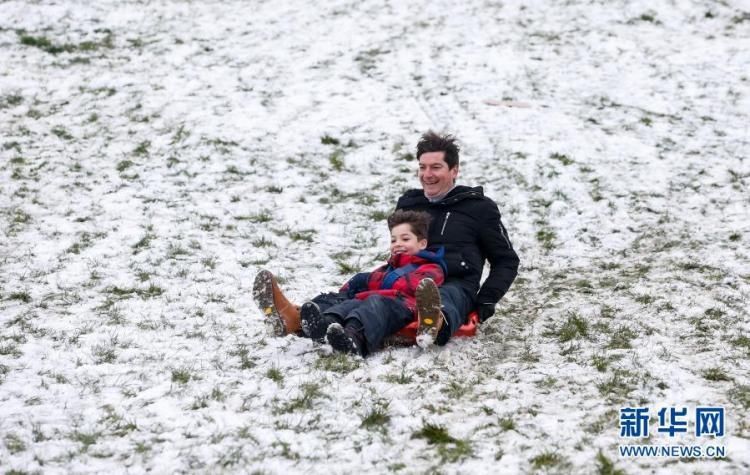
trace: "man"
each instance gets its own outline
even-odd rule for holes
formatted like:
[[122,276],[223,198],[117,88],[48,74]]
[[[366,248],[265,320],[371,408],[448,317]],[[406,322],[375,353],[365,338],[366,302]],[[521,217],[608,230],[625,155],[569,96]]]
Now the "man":
[[[418,176],[422,189],[412,189],[401,196],[397,203],[397,209],[427,211],[433,218],[429,233],[430,246],[444,246],[446,250],[445,259],[448,269],[446,281],[438,290],[443,319],[439,318],[432,324],[425,323],[420,316],[420,333],[436,334],[437,345],[444,345],[465,321],[466,316],[475,308],[482,323],[494,314],[496,304],[509,289],[517,274],[519,259],[513,248],[501,220],[497,205],[489,198],[484,196],[482,187],[457,186],[456,181],[459,171],[459,148],[452,136],[442,136],[430,131],[423,135],[417,145],[417,158],[419,162]],[[424,289],[417,291],[418,306],[422,302],[426,313],[434,300],[436,292],[432,285],[426,285]],[[488,277],[480,288],[480,283],[485,261],[489,262],[490,268]]]
[[[439,288],[427,278],[416,289],[417,310],[419,321],[417,341],[423,347],[433,343],[443,346],[465,321],[472,309],[477,311],[480,321],[484,322],[494,314],[496,304],[508,290],[517,274],[519,261],[501,221],[497,205],[490,199],[484,196],[482,187],[471,187],[456,185],[459,169],[459,148],[453,137],[429,131],[423,135],[417,145],[418,177],[422,188],[407,191],[397,202],[397,209],[425,211],[432,216],[428,239],[431,246],[444,246],[447,275],[445,283]],[[323,310],[343,300],[345,295],[334,293],[322,294],[304,304],[301,310],[287,301],[269,271],[261,271],[255,279],[254,296],[277,335],[295,332],[317,322]],[[485,261],[490,265],[489,275],[480,287]]]

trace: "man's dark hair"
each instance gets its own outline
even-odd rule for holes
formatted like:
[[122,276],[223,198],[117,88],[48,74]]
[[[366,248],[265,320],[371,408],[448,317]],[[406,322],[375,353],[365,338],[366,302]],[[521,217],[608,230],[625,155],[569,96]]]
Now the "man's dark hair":
[[420,241],[422,239],[427,239],[429,226],[431,220],[431,216],[428,213],[420,211],[397,210],[388,217],[387,221],[389,230],[391,230],[396,226],[404,223],[409,224],[412,231]]
[[459,152],[460,148],[456,142],[456,138],[451,135],[440,135],[430,130],[422,135],[417,145],[417,161],[423,153],[436,152],[445,152],[444,159],[450,170],[459,165]]

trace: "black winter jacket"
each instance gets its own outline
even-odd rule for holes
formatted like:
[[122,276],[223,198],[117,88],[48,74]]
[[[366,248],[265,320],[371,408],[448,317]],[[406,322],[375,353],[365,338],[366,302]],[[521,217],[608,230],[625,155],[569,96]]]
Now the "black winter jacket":
[[[433,204],[425,197],[422,189],[410,190],[400,197],[397,203],[397,209],[427,211],[432,217],[428,238],[430,246],[444,246],[446,251],[445,255],[448,271],[445,283],[458,283],[472,295],[476,295],[476,304],[496,304],[509,289],[517,274],[519,259],[510,242],[508,234],[501,221],[501,217],[497,205],[489,198],[484,196],[482,187],[457,186],[442,200]],[[485,260],[490,263],[490,272],[480,290],[480,283]]]

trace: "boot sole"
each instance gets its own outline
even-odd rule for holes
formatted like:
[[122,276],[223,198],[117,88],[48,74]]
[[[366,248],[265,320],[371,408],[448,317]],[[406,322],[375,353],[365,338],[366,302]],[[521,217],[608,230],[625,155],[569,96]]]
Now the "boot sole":
[[417,331],[416,341],[419,347],[425,348],[433,344],[436,340],[439,331],[443,323],[443,315],[441,309],[441,301],[439,291],[433,280],[429,278],[425,278],[419,283],[415,292],[419,325]]
[[274,278],[271,272],[262,269],[255,277],[253,288],[253,296],[256,303],[264,315],[264,323],[269,333],[273,336],[283,336],[287,334],[286,326],[274,302]]
[[312,302],[304,303],[300,310],[300,321],[303,333],[308,337],[318,342],[322,343],[326,335],[327,327],[325,324],[326,318],[320,313],[320,309]]
[[355,354],[356,352],[353,344],[350,338],[346,334],[342,326],[338,323],[333,323],[328,328],[326,334],[326,341],[335,351],[348,354]]

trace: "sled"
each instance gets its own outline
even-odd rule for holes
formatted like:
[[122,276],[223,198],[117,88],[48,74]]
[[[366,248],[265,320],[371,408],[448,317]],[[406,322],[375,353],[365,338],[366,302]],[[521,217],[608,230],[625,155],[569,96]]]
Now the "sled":
[[[418,321],[413,321],[398,332],[386,339],[388,345],[414,345],[416,342],[416,337],[418,326]],[[479,319],[478,315],[474,310],[467,316],[467,322],[458,329],[458,331],[450,338],[459,337],[471,337],[475,336],[477,328],[479,324]]]

